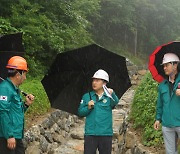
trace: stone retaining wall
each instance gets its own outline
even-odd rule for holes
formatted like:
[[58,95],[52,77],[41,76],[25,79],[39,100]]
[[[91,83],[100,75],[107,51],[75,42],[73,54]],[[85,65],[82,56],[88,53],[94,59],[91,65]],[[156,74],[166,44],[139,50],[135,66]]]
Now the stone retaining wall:
[[79,127],[77,126],[83,123],[83,121],[76,116],[73,115],[73,116],[65,112],[59,110],[55,110],[57,111],[52,112],[47,118],[43,120],[41,124],[32,126],[26,133],[25,131],[24,144],[26,149],[26,153],[29,154],[35,154],[46,153],[51,154],[55,153],[55,149],[59,147],[62,144],[70,137],[70,133],[69,132],[75,127]]

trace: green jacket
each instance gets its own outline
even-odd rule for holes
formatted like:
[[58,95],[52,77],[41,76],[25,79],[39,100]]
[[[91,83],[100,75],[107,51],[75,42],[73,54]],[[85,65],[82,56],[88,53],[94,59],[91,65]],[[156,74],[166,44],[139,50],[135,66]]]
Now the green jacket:
[[172,92],[170,90],[169,86],[169,82],[168,80],[164,80],[159,86],[158,93],[157,107],[156,116],[156,120],[160,120],[161,121],[163,126],[168,127],[180,127],[180,96],[178,96],[176,95],[176,91],[178,84],[179,82],[180,84],[180,73],[179,73],[175,81],[174,86]]
[[[113,135],[112,122],[112,110],[114,107],[119,101],[118,97],[117,97],[113,91],[112,96],[114,100],[114,101],[110,98],[104,93],[102,97],[98,101],[97,96],[94,91],[93,91],[89,93],[86,93],[82,98],[78,111],[79,116],[84,117],[86,117],[85,128],[85,135],[105,136],[111,136]],[[88,109],[88,103],[90,100],[90,94],[92,99],[95,103],[94,108],[92,109]]]
[[25,106],[21,98],[19,89],[15,86],[13,84],[9,78],[5,79],[0,85],[0,137],[3,137],[7,139],[11,137],[13,137],[17,139],[21,139],[23,138],[24,130],[24,113],[27,108]]

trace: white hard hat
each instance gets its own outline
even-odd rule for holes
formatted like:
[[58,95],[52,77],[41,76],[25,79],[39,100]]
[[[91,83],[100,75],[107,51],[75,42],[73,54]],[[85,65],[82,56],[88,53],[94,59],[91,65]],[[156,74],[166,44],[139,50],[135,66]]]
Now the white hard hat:
[[176,54],[172,53],[166,53],[163,58],[162,65],[166,63],[173,62],[179,62],[180,61],[178,56]]
[[101,79],[105,80],[105,81],[109,82],[109,76],[107,72],[101,69],[97,70],[99,71],[96,71],[92,78]]

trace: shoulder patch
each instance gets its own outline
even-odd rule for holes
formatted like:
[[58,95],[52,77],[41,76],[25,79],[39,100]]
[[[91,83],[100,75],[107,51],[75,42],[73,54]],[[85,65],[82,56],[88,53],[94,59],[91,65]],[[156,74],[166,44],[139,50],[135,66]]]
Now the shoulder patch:
[[0,96],[0,100],[7,101],[7,96]]
[[107,99],[103,99],[103,103],[106,103],[107,101]]
[[81,100],[80,104],[83,104],[83,100]]

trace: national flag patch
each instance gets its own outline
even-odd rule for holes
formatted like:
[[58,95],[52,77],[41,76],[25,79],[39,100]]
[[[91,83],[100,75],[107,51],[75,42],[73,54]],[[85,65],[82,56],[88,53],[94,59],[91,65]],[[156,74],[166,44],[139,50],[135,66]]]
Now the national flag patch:
[[0,100],[7,101],[7,96],[0,96]]

